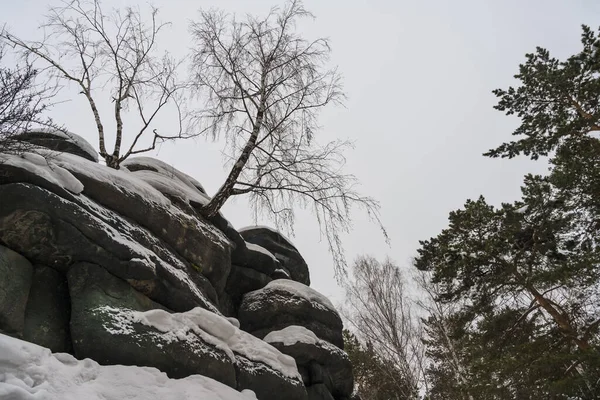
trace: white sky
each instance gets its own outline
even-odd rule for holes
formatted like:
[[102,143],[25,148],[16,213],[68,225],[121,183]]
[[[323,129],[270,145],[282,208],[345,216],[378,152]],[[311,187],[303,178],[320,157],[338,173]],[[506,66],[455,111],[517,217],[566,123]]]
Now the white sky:
[[[517,121],[493,109],[496,102],[490,90],[508,87],[525,54],[540,45],[563,58],[579,49],[580,24],[584,23],[596,28],[600,15],[600,2],[592,0],[470,0],[403,1],[399,0],[305,0],[305,6],[317,16],[316,21],[304,21],[300,28],[307,38],[328,37],[333,45],[333,61],[343,74],[348,98],[345,108],[329,108],[322,114],[320,136],[325,139],[348,138],[356,142],[356,149],[348,153],[347,172],[354,173],[362,183],[362,192],[381,200],[382,219],[391,237],[391,247],[386,245],[376,226],[368,222],[365,215],[355,214],[355,230],[344,240],[349,262],[360,254],[370,254],[380,258],[389,256],[408,269],[418,246],[418,240],[428,239],[446,226],[448,212],[461,207],[465,200],[483,194],[494,204],[518,199],[522,176],[528,172],[544,172],[544,165],[524,160],[493,160],[480,156],[483,152],[509,139]],[[174,54],[183,55],[191,45],[187,27],[199,8],[217,7],[232,12],[262,14],[277,0],[157,0],[151,3],[160,8],[162,20],[174,22],[163,37],[163,44]],[[211,195],[225,178],[220,150],[222,145],[199,140],[165,145],[154,155],[198,179]],[[318,227],[309,214],[299,213],[293,240],[309,265],[313,287],[339,303],[343,300],[342,291],[335,283],[331,261],[325,241],[320,241]],[[38,37],[37,27],[48,4],[47,0],[0,0],[0,23],[6,22],[14,33],[26,39]],[[97,148],[92,116],[83,98],[77,98],[56,108],[53,116],[74,132],[83,135]],[[252,224],[254,219],[242,198],[226,203],[223,214],[238,228]],[[164,132],[174,121],[172,114],[164,114],[158,123]],[[105,7],[146,2],[104,0]]]

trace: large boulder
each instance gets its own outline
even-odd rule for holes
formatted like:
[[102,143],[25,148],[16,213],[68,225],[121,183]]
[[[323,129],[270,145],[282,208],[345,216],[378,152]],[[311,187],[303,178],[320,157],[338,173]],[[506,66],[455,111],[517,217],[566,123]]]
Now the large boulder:
[[76,262],[92,262],[100,265],[115,275],[125,280],[151,298],[175,311],[183,311],[199,306],[215,310],[214,304],[217,300],[215,291],[205,277],[170,251],[169,247],[149,232],[82,195],[76,196],[74,201],[69,201],[37,186],[26,184],[8,184],[0,186],[0,234],[0,240],[32,261],[66,272]]
[[97,265],[81,263],[72,267],[68,274],[68,279],[72,305],[71,318],[71,330],[74,352],[78,358],[90,358],[104,365],[120,364],[156,367],[172,378],[181,378],[194,374],[208,376],[234,388],[236,383],[234,364],[230,356],[207,336],[197,335],[192,332],[184,332],[180,337],[168,331],[166,325],[162,331],[153,326],[146,325],[135,319],[136,313],[151,310],[161,310],[165,321],[168,310],[135,290],[126,282],[112,275]]
[[238,318],[242,328],[258,337],[262,338],[272,331],[280,330],[291,325],[297,325],[305,327],[315,333],[319,338],[334,344],[343,349],[343,341],[342,332],[343,326],[341,318],[329,300],[313,289],[300,283],[288,280],[273,280],[262,289],[246,293],[240,306]]
[[290,326],[281,330],[269,333],[263,340],[272,345],[283,353],[289,355],[295,359],[297,364],[308,369],[310,377],[310,385],[322,384],[337,398],[350,396],[353,389],[353,379],[352,366],[347,354],[335,346],[317,337],[312,331],[300,326]]
[[68,353],[72,351],[69,326],[71,309],[68,286],[65,275],[54,269],[45,266],[37,265],[34,270],[32,283],[25,315],[25,324],[23,334],[23,339],[47,348],[54,352]]
[[15,135],[14,139],[26,142],[55,151],[70,153],[86,159],[93,162],[98,162],[99,158],[98,154],[94,148],[84,139],[80,136],[71,132],[62,130],[46,129],[37,129]]
[[[0,245],[0,331],[10,334],[18,336],[22,335],[25,322],[25,313],[27,302],[32,280],[33,268],[30,262],[24,257],[12,250],[4,246]],[[5,201],[0,194],[0,204]]]
[[146,170],[132,172],[111,169],[68,154],[62,154],[53,161],[74,175],[84,186],[83,194],[103,206],[131,220],[150,231],[209,279],[218,294],[224,290],[231,263],[232,242],[220,230],[197,214],[191,215],[189,211],[177,207],[169,197],[184,197],[188,201],[195,199],[202,202],[205,197],[199,190],[195,190],[177,180],[170,179],[162,174]]
[[282,268],[277,258],[270,252],[261,246],[248,242],[244,242],[242,246],[238,246],[232,254],[232,263],[244,267],[253,269],[269,276],[272,276],[276,270]]
[[290,275],[291,279],[306,285],[310,285],[310,279],[308,267],[305,261],[293,244],[283,235],[279,232],[270,228],[257,226],[240,229],[240,233],[246,242],[252,243],[258,245],[267,250],[274,255],[281,265]]
[[[194,215],[203,220],[201,209],[211,200],[204,188],[197,180],[162,161],[148,157],[136,157],[125,160],[120,166],[133,173],[135,177],[145,182],[156,189],[175,203],[189,215]],[[239,263],[235,256],[246,251],[245,243],[241,236],[224,217],[220,212],[209,221],[229,239],[232,250],[233,263],[238,265],[247,266]],[[222,287],[218,282],[215,286],[221,295]],[[227,273],[220,277],[226,277]]]

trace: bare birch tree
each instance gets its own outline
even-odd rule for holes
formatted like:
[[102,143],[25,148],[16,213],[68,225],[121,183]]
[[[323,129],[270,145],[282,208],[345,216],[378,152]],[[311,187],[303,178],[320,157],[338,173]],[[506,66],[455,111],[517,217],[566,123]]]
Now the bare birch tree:
[[[423,341],[428,344],[439,348],[430,363],[426,374],[436,375],[435,363],[443,363],[445,368],[438,368],[438,370],[449,370],[452,386],[455,391],[452,395],[464,400],[475,400],[469,389],[468,372],[463,363],[459,348],[453,338],[449,324],[450,316],[456,313],[460,307],[460,303],[452,303],[442,302],[437,299],[442,291],[439,283],[434,283],[431,278],[431,273],[423,271],[416,271],[414,280],[423,295],[415,302],[427,315],[423,320],[425,324]],[[425,378],[427,380],[440,379],[433,376]]]
[[52,103],[51,97],[54,95],[56,87],[45,81],[41,82],[38,79],[38,71],[29,64],[19,66],[7,67],[4,62],[5,52],[5,44],[0,41],[0,152],[5,153],[18,154],[31,149],[32,144],[17,139],[17,135],[33,126],[56,127],[51,119],[44,116],[45,111]]
[[[52,75],[67,83],[74,83],[85,98],[91,109],[98,135],[99,152],[109,167],[118,168],[121,162],[129,156],[154,149],[156,144],[166,140],[184,137],[180,113],[174,131],[162,135],[151,127],[156,117],[170,102],[178,109],[183,86],[177,79],[178,62],[166,53],[160,53],[157,47],[157,38],[168,24],[157,21],[158,10],[151,7],[149,20],[145,20],[139,8],[128,8],[106,12],[102,9],[100,0],[76,0],[62,2],[61,6],[51,8],[43,27],[44,37],[41,41],[28,41],[17,37],[6,31],[2,33],[2,38],[19,50],[25,59],[43,62]],[[99,109],[99,102],[109,100],[113,103],[113,117],[115,126],[113,151],[108,151],[106,141],[106,122]],[[139,122],[137,128],[128,130],[131,139],[128,145],[124,145],[124,114],[129,111],[137,115]],[[149,130],[153,137],[143,149],[137,147],[142,138]],[[101,98],[108,93],[110,99]]]
[[[407,293],[405,280],[398,266],[388,259],[381,262],[372,257],[362,256],[353,263],[351,275],[342,279],[345,292],[345,306],[342,310],[345,317],[355,329],[357,337],[370,345],[377,356],[388,364],[393,365],[402,373],[402,381],[397,383],[398,392],[407,399],[414,398],[420,386],[424,385],[425,361],[425,349],[421,341],[422,331],[419,321],[413,310],[412,302]],[[398,379],[398,374],[390,374],[389,379]],[[392,372],[383,370],[381,374]]]
[[354,176],[340,172],[345,162],[343,153],[351,143],[338,141],[320,145],[314,137],[319,129],[318,118],[321,110],[331,104],[340,104],[344,98],[340,76],[336,69],[328,68],[330,49],[328,41],[322,38],[312,41],[305,40],[297,31],[296,21],[312,16],[299,1],[291,1],[283,8],[275,8],[263,19],[248,16],[242,20],[217,11],[202,11],[199,22],[192,23],[191,30],[195,43],[193,62],[195,87],[207,101],[205,108],[196,115],[200,128],[215,139],[224,136],[227,141],[226,152],[232,164],[226,180],[202,211],[206,217],[214,217],[230,196],[249,194],[254,210],[267,212],[277,225],[292,227],[294,222],[294,206],[312,207],[336,262],[336,271],[341,272],[345,267],[340,234],[349,231],[351,224],[350,212],[353,205],[363,207],[379,224],[378,203],[370,197],[360,195],[356,190],[357,181]]

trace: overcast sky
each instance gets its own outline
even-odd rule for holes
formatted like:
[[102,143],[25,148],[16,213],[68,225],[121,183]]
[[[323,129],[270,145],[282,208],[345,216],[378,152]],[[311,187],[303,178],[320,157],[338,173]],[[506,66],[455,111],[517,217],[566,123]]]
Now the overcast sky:
[[[580,24],[587,24],[596,28],[600,19],[600,2],[593,0],[438,0],[434,1],[370,0],[305,0],[305,6],[317,16],[316,21],[304,21],[299,28],[307,38],[329,37],[333,48],[332,62],[342,71],[348,99],[344,107],[326,109],[320,121],[324,129],[319,134],[323,139],[348,138],[355,142],[356,148],[348,154],[347,172],[355,174],[362,183],[362,191],[378,199],[382,207],[382,219],[391,237],[391,245],[387,246],[375,225],[368,222],[365,215],[356,213],[353,233],[344,239],[349,262],[361,254],[370,254],[379,258],[390,257],[408,270],[420,240],[433,236],[446,226],[448,213],[460,207],[467,198],[475,198],[482,194],[493,204],[518,199],[523,175],[528,172],[544,172],[544,165],[524,160],[493,160],[480,156],[483,152],[509,139],[517,121],[493,109],[495,99],[490,90],[508,87],[526,53],[542,45],[561,58],[579,50]],[[196,17],[198,9],[215,7],[238,13],[264,14],[271,6],[279,4],[273,0],[156,0],[151,3],[161,8],[160,19],[174,23],[165,33],[161,43],[176,55],[183,55],[191,45],[188,30],[190,20]],[[220,185],[226,175],[220,150],[222,145],[199,140],[165,145],[154,155],[198,179],[212,195]],[[313,287],[339,303],[343,300],[342,292],[335,282],[331,260],[325,242],[320,240],[318,226],[308,213],[299,213],[293,240],[309,265]],[[25,38],[38,38],[37,28],[49,3],[45,0],[0,0],[0,23],[6,22],[13,32]],[[54,118],[98,147],[92,116],[82,96],[54,109]],[[235,199],[224,206],[224,215],[238,228],[252,224],[254,219],[243,199]],[[173,123],[174,115],[166,114],[157,122],[164,131]],[[127,4],[147,4],[143,2],[106,0],[105,7]]]

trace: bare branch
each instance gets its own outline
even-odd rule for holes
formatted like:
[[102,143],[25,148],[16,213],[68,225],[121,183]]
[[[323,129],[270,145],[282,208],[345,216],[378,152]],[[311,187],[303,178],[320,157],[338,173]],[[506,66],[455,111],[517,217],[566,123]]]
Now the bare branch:
[[330,48],[326,39],[306,40],[296,30],[296,20],[312,16],[299,1],[292,1],[282,8],[274,8],[264,19],[248,16],[242,21],[218,11],[202,11],[198,22],[192,23],[191,30],[196,44],[193,56],[193,83],[196,94],[206,100],[205,107],[195,114],[196,131],[211,132],[213,140],[224,136],[229,146],[227,156],[233,163],[226,180],[202,212],[209,218],[214,217],[230,196],[248,194],[256,214],[262,212],[270,216],[277,227],[293,228],[295,207],[312,208],[333,256],[338,276],[342,275],[346,265],[340,236],[351,230],[351,213],[353,206],[362,207],[379,225],[379,204],[372,198],[360,195],[356,189],[357,181],[354,176],[341,172],[345,162],[342,152],[350,146],[348,142],[334,142],[320,146],[314,137],[319,130],[318,118],[321,110],[331,104],[340,104],[345,99],[338,70],[328,67]]
[[[168,105],[179,101],[185,86],[178,81],[177,73],[180,63],[176,62],[167,54],[161,55],[157,47],[157,37],[169,24],[157,21],[158,9],[151,7],[149,22],[145,21],[139,8],[115,9],[107,12],[102,9],[100,0],[64,1],[61,6],[51,8],[43,26],[45,37],[41,42],[26,41],[4,32],[2,37],[18,49],[26,60],[32,58],[49,66],[51,72],[55,77],[78,84],[91,109],[97,129],[100,154],[108,166],[118,168],[120,163],[130,155],[142,152],[135,147],[151,126],[157,114]],[[116,129],[113,133],[114,145],[112,152],[107,149],[105,126],[97,102],[110,99],[113,104],[113,113]],[[134,113],[140,117],[140,128],[131,130],[136,133],[126,151],[121,155],[125,131],[123,115],[133,105]],[[177,103],[180,131],[171,137],[187,137],[192,136],[183,132],[182,114]],[[148,149],[153,149],[160,135],[153,138],[153,143]],[[108,90],[109,99],[100,98]]]

